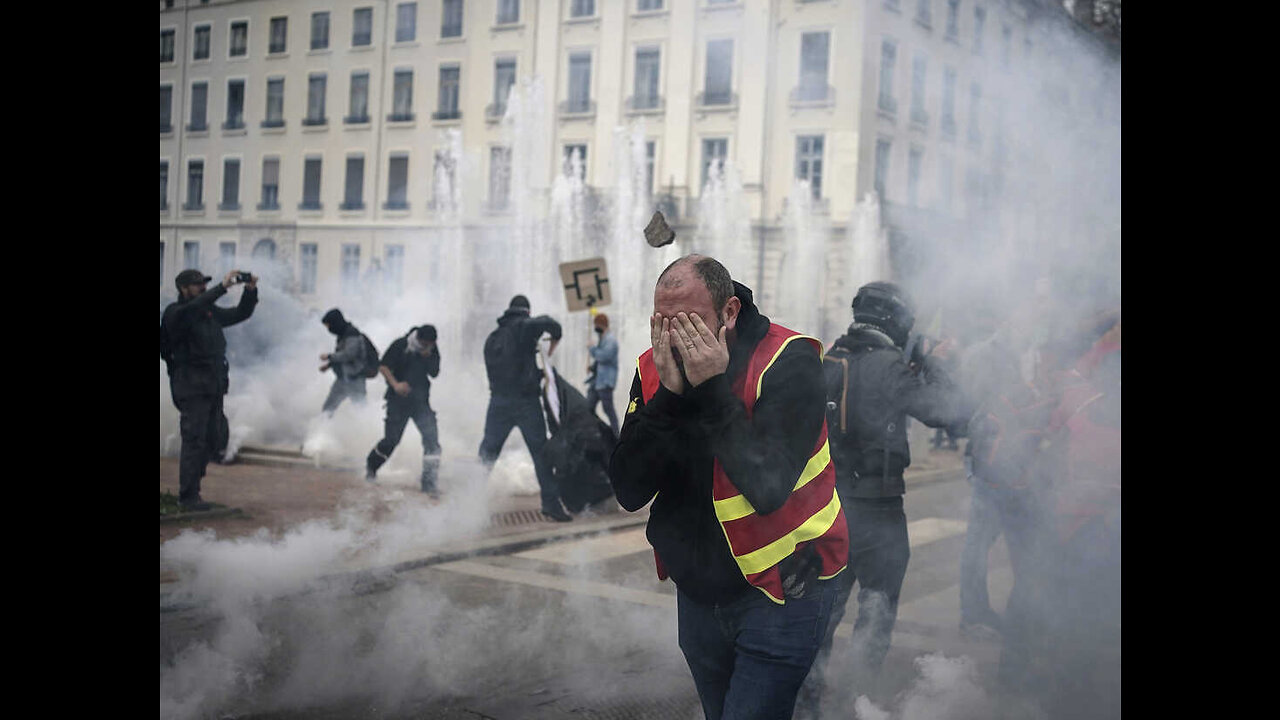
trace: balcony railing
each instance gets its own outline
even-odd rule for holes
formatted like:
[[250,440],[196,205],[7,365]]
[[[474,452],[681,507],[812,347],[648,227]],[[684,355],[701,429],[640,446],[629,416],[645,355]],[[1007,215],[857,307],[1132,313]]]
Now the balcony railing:
[[364,210],[365,206],[363,201],[345,201],[340,204],[339,209],[345,211],[355,211]]
[[790,104],[795,105],[829,105],[834,103],[835,90],[833,86],[822,84],[801,84],[790,91]]
[[453,108],[455,109],[446,109],[433,112],[431,117],[433,121],[450,120],[456,120],[460,119],[462,115],[459,109]]
[[409,210],[409,203],[405,200],[389,200],[383,204],[383,209],[392,211],[399,210]]
[[395,112],[388,114],[387,119],[388,122],[412,122],[415,118],[415,114],[411,112]]
[[566,100],[559,103],[559,114],[563,116],[568,115],[574,115],[588,116],[596,114],[596,101]]
[[227,203],[218,203],[218,211],[225,211],[229,212],[238,211],[242,208],[239,202],[231,202]]
[[284,127],[286,121],[282,118],[278,118],[276,119],[267,119],[262,121],[260,125],[263,128],[277,128]]
[[304,199],[298,206],[298,210],[311,211],[318,211],[323,209],[322,203],[317,199]]
[[696,105],[701,108],[724,107],[730,108],[738,106],[738,94],[733,92],[723,91],[715,91],[707,92],[705,91],[696,95]]
[[891,116],[896,115],[897,107],[897,103],[896,99],[890,96],[881,94],[878,99],[878,110]]
[[232,118],[223,122],[221,126],[222,130],[232,130],[243,129],[245,126],[242,118]]
[[640,96],[631,96],[626,99],[626,111],[629,113],[660,113],[665,111],[665,98],[659,95],[642,95]]
[[929,113],[921,108],[912,108],[910,115],[910,120],[913,125],[922,126],[927,126],[929,119]]
[[327,118],[323,117],[307,117],[302,120],[302,126],[322,126],[327,125]]
[[168,133],[172,131],[172,127],[171,123],[167,122],[160,122],[160,133],[163,134]]
[[449,25],[443,25],[441,31],[441,38],[449,38],[460,37],[462,34],[462,24],[451,24]]
[[207,131],[208,127],[206,121],[200,120],[202,121],[193,121],[186,126],[186,130],[189,132],[196,132]]
[[344,124],[366,124],[370,122],[370,117],[366,112],[366,114],[358,116],[347,115],[344,119]]
[[507,107],[505,103],[492,103],[487,105],[485,111],[485,118],[489,121],[499,121],[505,116]]

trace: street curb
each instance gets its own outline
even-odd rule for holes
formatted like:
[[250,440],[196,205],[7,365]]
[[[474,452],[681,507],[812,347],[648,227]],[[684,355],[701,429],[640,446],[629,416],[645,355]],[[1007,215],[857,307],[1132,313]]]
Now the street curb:
[[[648,516],[647,512],[640,515],[628,513],[620,517],[596,520],[571,528],[572,523],[559,524],[555,527],[496,537],[478,539],[458,547],[425,552],[419,557],[381,566],[328,573],[318,576],[305,587],[297,591],[272,598],[281,599],[303,596],[328,587],[349,587],[352,594],[360,595],[381,590],[392,584],[394,575],[431,566],[470,558],[519,552],[554,542],[617,531],[647,524]],[[160,613],[173,612],[201,608],[202,604],[172,600],[174,593],[160,592]]]

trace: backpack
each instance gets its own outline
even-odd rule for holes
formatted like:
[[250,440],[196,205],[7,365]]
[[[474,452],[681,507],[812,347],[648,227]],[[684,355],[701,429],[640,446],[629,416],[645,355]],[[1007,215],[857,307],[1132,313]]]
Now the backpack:
[[363,364],[360,373],[364,378],[369,379],[377,377],[379,373],[380,359],[380,355],[376,347],[366,335],[361,332],[361,337],[364,345]]
[[505,391],[518,391],[522,380],[520,337],[523,321],[514,321],[496,328],[486,339],[483,351],[486,370],[491,390]]
[[841,347],[836,347],[824,355],[822,362],[826,391],[826,400],[828,435],[840,439],[850,432],[849,406],[853,403],[850,394],[852,389],[849,381],[850,361],[850,351]]

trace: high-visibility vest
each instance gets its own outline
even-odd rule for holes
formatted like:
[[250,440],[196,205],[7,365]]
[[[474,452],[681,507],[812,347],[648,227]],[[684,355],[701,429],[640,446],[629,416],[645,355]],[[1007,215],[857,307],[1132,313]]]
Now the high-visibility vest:
[[[820,579],[832,578],[847,566],[848,530],[843,509],[835,489],[835,469],[831,460],[825,415],[809,460],[796,482],[788,499],[780,509],[766,515],[759,514],[733,483],[717,457],[714,461],[713,505],[733,557],[745,579],[777,604],[785,604],[785,598],[778,563],[811,543],[821,560]],[[764,338],[756,345],[745,371],[733,384],[733,393],[743,401],[749,420],[761,391],[764,375],[789,343],[798,340],[813,343],[821,358],[822,342],[773,323]],[[637,361],[644,402],[650,402],[661,384],[650,348]],[[660,580],[668,577],[655,549],[655,559]]]

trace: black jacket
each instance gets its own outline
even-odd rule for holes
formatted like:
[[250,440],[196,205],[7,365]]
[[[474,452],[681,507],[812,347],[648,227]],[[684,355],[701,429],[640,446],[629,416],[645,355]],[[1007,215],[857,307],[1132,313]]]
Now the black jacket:
[[384,396],[389,404],[405,405],[415,407],[429,407],[429,400],[431,383],[430,378],[438,376],[440,368],[440,353],[438,344],[434,346],[430,355],[425,357],[409,350],[407,335],[394,341],[388,348],[381,359],[380,365],[388,367],[397,381],[407,382],[410,386],[410,395],[401,397],[389,384]]
[[538,368],[535,360],[539,340],[545,332],[558,341],[562,335],[561,325],[548,315],[530,317],[527,311],[508,308],[497,321],[499,328],[493,332],[505,330],[514,325],[516,344],[512,356],[502,361],[515,364],[510,368],[486,368],[490,379],[491,394],[503,396],[536,396],[540,394],[542,373]]
[[919,373],[910,367],[902,352],[885,333],[870,325],[853,323],[846,334],[835,342],[824,363],[829,400],[837,404],[838,414],[843,390],[843,369],[838,360],[847,359],[849,391],[844,409],[844,433],[838,420],[831,422],[831,448],[839,486],[852,497],[869,498],[892,497],[904,494],[903,470],[911,464],[905,420],[909,415],[931,427],[953,427],[960,431],[966,419],[962,396],[936,358],[926,356]]
[[175,401],[183,398],[204,395],[222,395],[228,392],[229,383],[225,336],[222,329],[250,318],[258,300],[257,288],[244,288],[239,304],[234,308],[225,308],[214,305],[216,301],[227,293],[227,289],[220,283],[193,299],[180,299],[166,307],[162,317],[161,332],[161,352],[168,365],[172,395]]
[[[631,512],[654,500],[646,534],[676,586],[696,601],[708,604],[728,601],[750,589],[731,554],[712,504],[713,460],[718,457],[730,478],[759,514],[773,513],[785,503],[811,454],[824,418],[824,394],[822,370],[817,349],[807,342],[790,342],[764,378],[761,394],[748,420],[743,402],[732,391],[732,381],[741,376],[754,349],[770,327],[770,320],[758,312],[749,289],[735,282],[736,294],[742,304],[728,371],[676,396],[661,385],[650,403],[644,403],[638,373],[632,381],[629,406],[608,471],[619,503]],[[797,558],[793,554],[780,568],[785,579]]]

